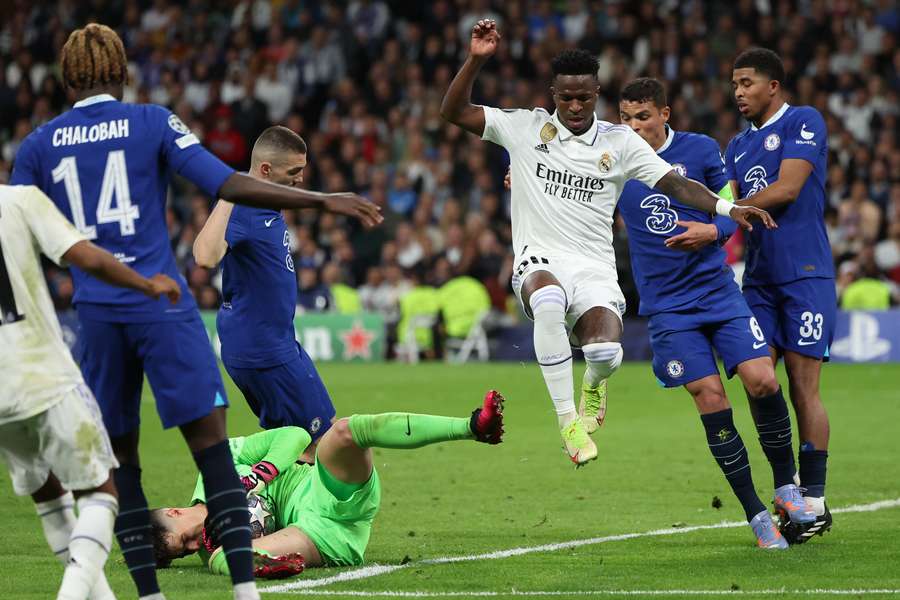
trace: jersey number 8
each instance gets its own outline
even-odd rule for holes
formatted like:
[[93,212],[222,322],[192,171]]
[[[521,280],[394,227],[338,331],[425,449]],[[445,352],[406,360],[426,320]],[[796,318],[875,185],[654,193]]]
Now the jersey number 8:
[[[124,150],[115,150],[108,153],[96,213],[96,224],[118,223],[121,236],[130,236],[135,234],[135,222],[140,216],[139,206],[132,204],[130,194]],[[52,172],[54,183],[63,182],[68,198],[74,224],[79,231],[90,239],[97,239],[96,225],[88,225],[85,218],[83,197],[77,168],[76,157],[70,156],[62,159]]]

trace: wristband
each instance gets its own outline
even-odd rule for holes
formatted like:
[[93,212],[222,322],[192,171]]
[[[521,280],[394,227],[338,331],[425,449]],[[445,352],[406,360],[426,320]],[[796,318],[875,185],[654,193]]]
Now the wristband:
[[715,212],[719,215],[726,217],[731,218],[730,211],[736,206],[731,202],[721,198],[717,200],[715,208]]

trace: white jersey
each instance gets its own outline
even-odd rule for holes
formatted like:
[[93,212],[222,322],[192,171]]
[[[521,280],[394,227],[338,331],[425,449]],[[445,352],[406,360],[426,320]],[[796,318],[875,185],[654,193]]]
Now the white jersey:
[[485,126],[482,138],[505,147],[510,154],[512,186],[512,226],[514,253],[518,256],[527,245],[538,248],[550,257],[584,260],[614,279],[616,275],[612,238],[612,224],[615,207],[626,181],[635,178],[652,188],[672,167],[629,127],[597,120],[584,134],[575,135],[562,125],[555,112],[551,115],[542,108],[507,110],[484,106]]
[[58,211],[50,199],[35,186],[0,186],[0,357],[0,424],[25,419],[47,410],[84,380],[65,343],[47,287],[40,262],[40,253],[44,254],[57,264],[62,264],[62,255],[84,237]]

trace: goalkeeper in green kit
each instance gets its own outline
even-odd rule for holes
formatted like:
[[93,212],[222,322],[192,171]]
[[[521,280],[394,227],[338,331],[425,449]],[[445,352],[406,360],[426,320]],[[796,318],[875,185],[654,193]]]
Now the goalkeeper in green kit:
[[[363,562],[373,520],[380,506],[381,487],[370,448],[411,449],[434,443],[456,440],[472,440],[492,444],[500,444],[503,432],[503,397],[497,391],[488,391],[482,405],[468,418],[462,418],[404,413],[356,415],[338,420],[319,441],[314,465],[296,462],[311,440],[309,434],[299,427],[283,427],[229,440],[237,470],[248,494],[260,496],[275,523],[263,519],[262,535],[253,539],[256,578],[276,578],[296,575],[305,567],[358,565]],[[174,559],[201,551],[212,573],[229,574],[224,552],[217,541],[229,524],[223,519],[222,531],[210,531],[205,528],[207,513],[202,480],[198,480],[189,508],[158,508],[151,513],[156,558],[159,566],[166,566]],[[251,523],[260,509],[251,502]]]

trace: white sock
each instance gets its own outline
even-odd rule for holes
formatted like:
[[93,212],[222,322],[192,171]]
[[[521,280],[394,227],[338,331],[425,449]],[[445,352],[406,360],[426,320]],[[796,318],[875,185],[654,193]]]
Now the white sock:
[[596,389],[602,381],[610,377],[613,372],[619,367],[622,361],[623,351],[620,342],[600,342],[583,345],[582,350],[586,363],[586,369],[583,379],[584,388]]
[[116,497],[102,492],[92,492],[81,497],[77,502],[79,516],[72,533],[69,543],[69,558],[58,595],[56,600],[83,600],[89,597],[106,561],[112,544],[114,523],[118,510],[118,503]]
[[233,585],[234,600],[261,600],[261,598],[254,582],[252,581]]
[[805,498],[809,506],[814,510],[816,515],[819,516],[824,515],[825,511],[825,497],[816,497],[806,496]]
[[532,294],[529,302],[534,321],[534,330],[533,335],[535,352],[550,396],[556,411],[561,428],[577,418],[574,401],[572,356],[565,325],[566,302],[564,291],[559,286],[551,285],[542,288]]
[[[66,492],[62,497],[49,501],[35,504],[37,512],[40,518],[46,541],[57,558],[64,566],[68,562],[69,556],[68,544],[77,521],[74,510],[75,502],[72,492]],[[89,596],[90,600],[114,600],[115,597],[104,574],[101,570]]]

